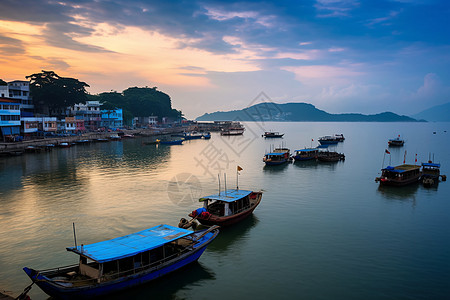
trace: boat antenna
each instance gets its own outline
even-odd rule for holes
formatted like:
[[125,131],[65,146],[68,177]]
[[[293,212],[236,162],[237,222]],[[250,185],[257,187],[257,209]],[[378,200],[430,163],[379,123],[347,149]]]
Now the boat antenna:
[[227,193],[226,178],[226,173],[224,173],[224,178],[225,192],[225,197]]
[[220,183],[220,174],[218,174],[218,179],[219,189],[219,193],[218,193],[220,197],[220,190],[221,192]]
[[75,248],[77,248],[76,232],[75,229],[75,224],[73,221],[73,230],[74,238]]

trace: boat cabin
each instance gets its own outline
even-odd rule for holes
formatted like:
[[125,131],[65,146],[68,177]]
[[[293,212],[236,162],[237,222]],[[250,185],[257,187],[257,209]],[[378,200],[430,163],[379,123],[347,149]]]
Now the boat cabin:
[[308,148],[304,149],[296,150],[294,152],[294,159],[297,160],[306,160],[316,158],[319,153],[319,149],[315,148]]
[[135,274],[150,269],[159,264],[172,259],[182,254],[187,245],[195,243],[190,236],[193,232],[191,231],[166,225],[161,225],[121,237],[88,245],[67,248],[67,250],[75,253],[80,256],[78,267],[78,272],[69,272],[68,275],[76,275],[78,284],[84,281],[88,284],[93,281],[103,282]]
[[203,208],[209,213],[220,217],[225,216],[229,216],[237,214],[251,207],[251,203],[250,198],[252,195],[252,191],[244,190],[235,190],[231,189],[225,191],[218,194],[208,196],[200,198],[203,203]]

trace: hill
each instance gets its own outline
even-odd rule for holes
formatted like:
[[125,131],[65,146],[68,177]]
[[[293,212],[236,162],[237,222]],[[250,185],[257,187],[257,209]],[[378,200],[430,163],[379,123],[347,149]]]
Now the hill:
[[412,116],[413,118],[427,120],[425,121],[438,122],[450,122],[450,102],[445,104],[432,107],[419,113]]
[[391,112],[387,112],[371,115],[366,115],[355,113],[335,114],[331,114],[316,108],[314,105],[306,103],[294,103],[278,104],[269,102],[257,104],[241,110],[222,112],[207,113],[197,118],[196,121],[224,121],[228,120],[253,121],[291,121],[296,122],[300,121],[313,122],[397,122],[417,122],[417,120],[411,117],[398,115]]

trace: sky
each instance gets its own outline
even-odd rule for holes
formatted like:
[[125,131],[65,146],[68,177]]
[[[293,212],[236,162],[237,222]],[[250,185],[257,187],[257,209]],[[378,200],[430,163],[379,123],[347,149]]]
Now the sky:
[[241,109],[262,101],[272,101],[277,103],[304,102],[331,113],[356,113],[371,114],[389,111],[403,115],[412,115],[430,107],[450,102],[450,2],[446,0],[342,0],[242,1],[114,0],[78,1],[0,0],[0,78],[6,81],[25,80],[25,76],[51,70],[64,77],[72,77],[89,84],[88,92],[92,94],[113,91],[121,92],[129,87],[155,87],[171,96],[173,107],[182,111],[187,118],[195,118],[205,113]]

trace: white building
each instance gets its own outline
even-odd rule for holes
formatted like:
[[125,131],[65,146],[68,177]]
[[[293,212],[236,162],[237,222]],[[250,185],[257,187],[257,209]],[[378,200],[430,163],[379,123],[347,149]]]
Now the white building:
[[30,95],[30,86],[29,81],[24,81],[16,80],[14,81],[8,82],[7,88],[8,90],[7,91],[8,95],[4,97],[7,97],[19,100],[21,105],[21,110],[24,112],[33,113],[34,107],[32,99]]
[[82,116],[84,120],[84,126],[89,130],[97,130],[100,126],[101,120],[100,101],[86,101],[86,104],[81,103],[79,104],[75,104],[71,109],[71,114],[77,116]]

